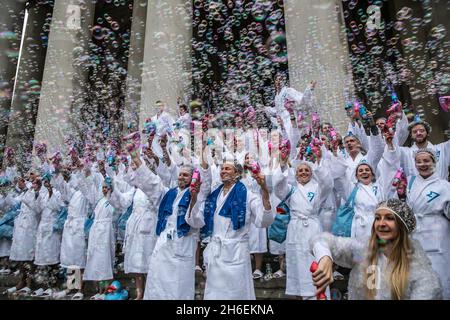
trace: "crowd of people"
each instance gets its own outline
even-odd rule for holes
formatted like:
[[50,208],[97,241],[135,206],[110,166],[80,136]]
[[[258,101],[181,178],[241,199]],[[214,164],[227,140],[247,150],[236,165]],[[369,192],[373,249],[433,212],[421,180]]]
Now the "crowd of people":
[[[316,299],[318,293],[328,292],[329,285],[339,274],[335,266],[350,268],[349,299],[450,299],[450,274],[445,264],[450,262],[450,191],[448,179],[450,160],[450,142],[434,145],[427,139],[432,128],[420,118],[407,119],[400,101],[393,99],[393,106],[386,106],[387,118],[376,118],[356,99],[346,107],[349,118],[348,131],[341,135],[331,123],[321,121],[314,109],[314,82],[302,93],[282,85],[278,78],[276,85],[275,107],[265,109],[271,120],[271,130],[256,126],[256,110],[247,103],[242,111],[233,113],[232,126],[226,129],[214,127],[216,117],[206,114],[199,115],[201,101],[179,106],[179,118],[174,120],[160,101],[157,114],[146,120],[142,131],[131,132],[118,141],[101,134],[88,134],[81,145],[70,141],[53,155],[48,155],[45,143],[35,141],[32,168],[22,173],[14,161],[14,148],[5,149],[5,167],[1,174],[0,223],[0,241],[1,273],[10,273],[12,264],[17,265],[20,282],[6,291],[10,294],[17,293],[63,297],[69,292],[55,287],[55,280],[60,268],[79,268],[83,281],[98,282],[98,292],[92,299],[105,299],[105,282],[114,280],[117,254],[123,254],[123,271],[135,277],[137,299],[195,299],[195,272],[202,272],[206,278],[204,299],[255,299],[254,280],[263,277],[263,254],[267,252],[279,256],[279,267],[273,277],[286,277],[286,294],[305,299]],[[354,209],[348,235],[334,233],[340,209],[345,203]],[[285,240],[281,243],[268,235],[268,228],[283,214],[290,214]],[[38,289],[35,281],[40,269],[51,275],[50,280]],[[84,299],[82,283],[71,299]],[[310,265],[318,261],[318,269],[311,274]],[[404,146],[408,138],[413,145]]]

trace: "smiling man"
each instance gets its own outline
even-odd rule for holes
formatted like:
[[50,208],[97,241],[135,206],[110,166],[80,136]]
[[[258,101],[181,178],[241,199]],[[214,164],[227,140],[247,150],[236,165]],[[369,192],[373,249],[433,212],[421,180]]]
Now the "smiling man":
[[204,299],[209,300],[225,299],[246,300],[255,300],[255,293],[253,283],[249,247],[249,240],[250,226],[252,222],[258,227],[267,227],[274,221],[274,211],[270,203],[269,193],[264,174],[252,175],[261,188],[261,196],[250,191],[239,179],[239,169],[233,161],[227,161],[221,166],[220,176],[222,184],[209,195],[204,203],[199,202],[194,205],[187,219],[194,227],[201,227],[201,234],[202,238],[212,237],[204,252],[204,259],[206,267],[207,277]]

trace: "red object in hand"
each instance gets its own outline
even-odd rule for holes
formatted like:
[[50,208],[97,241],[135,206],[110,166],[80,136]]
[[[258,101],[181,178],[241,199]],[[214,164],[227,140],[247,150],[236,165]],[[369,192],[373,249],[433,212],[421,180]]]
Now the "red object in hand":
[[[317,270],[319,265],[318,264],[316,261],[313,261],[310,267],[310,272],[313,273]],[[326,294],[323,292],[320,293],[316,295],[317,300],[327,300]]]

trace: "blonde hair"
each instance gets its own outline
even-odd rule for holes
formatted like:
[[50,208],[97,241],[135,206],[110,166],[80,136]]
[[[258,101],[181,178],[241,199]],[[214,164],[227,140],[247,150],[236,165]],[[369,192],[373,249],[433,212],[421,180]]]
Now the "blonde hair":
[[[388,265],[392,265],[392,269],[389,281],[391,285],[391,300],[402,300],[404,298],[408,283],[410,267],[410,263],[411,243],[405,226],[395,214],[394,217],[399,230],[399,236],[393,241],[392,250],[388,257]],[[373,266],[377,265],[378,255],[380,248],[378,242],[378,238],[375,232],[375,222],[372,227],[372,234],[369,243],[369,247],[367,261],[368,266]],[[367,285],[366,288],[366,298],[370,300],[374,299],[376,295],[376,287],[371,288]],[[369,274],[366,273],[365,283],[368,283]]]

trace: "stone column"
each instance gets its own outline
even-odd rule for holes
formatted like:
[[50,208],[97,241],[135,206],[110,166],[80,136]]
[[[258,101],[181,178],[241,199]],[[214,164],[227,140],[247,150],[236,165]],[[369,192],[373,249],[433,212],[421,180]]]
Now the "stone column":
[[345,24],[342,17],[340,1],[336,0],[284,0],[284,6],[286,29],[290,86],[302,92],[311,80],[317,81],[315,93],[317,109],[323,121],[329,121],[343,133],[347,130],[347,121],[344,109],[346,100],[352,96],[352,78],[350,66],[348,62],[348,55],[347,42],[345,36]]
[[172,0],[166,1],[157,0],[148,1],[143,72],[142,77],[142,92],[140,120],[141,128],[146,117],[156,114],[155,102],[160,99],[167,104],[169,112],[175,116],[177,97],[184,99],[190,97],[191,77],[191,67],[190,63],[191,55],[192,23],[192,1],[186,0]]
[[146,24],[148,0],[134,0],[133,5],[133,11],[131,32],[130,41],[129,56],[127,72],[127,76],[125,106],[125,110],[123,110],[123,116],[124,130],[126,130],[128,123],[132,123],[136,128],[139,124],[139,117],[141,101],[142,75],[142,71],[144,55]]
[[80,110],[74,105],[74,94],[75,86],[79,89],[83,87],[83,82],[86,78],[82,76],[88,74],[84,64],[88,63],[89,51],[88,45],[91,35],[91,30],[94,17],[94,5],[91,1],[67,0],[56,0],[54,10],[52,22],[50,28],[48,52],[46,57],[39,108],[34,139],[39,142],[45,142],[50,153],[65,148],[64,141],[68,136],[75,133],[78,128]]
[[16,73],[23,27],[25,11],[25,1],[6,1],[0,13],[0,164],[3,160],[3,151],[6,138],[10,109],[15,77]]
[[26,25],[20,60],[19,61],[18,72],[12,102],[7,135],[6,145],[14,148],[16,152],[15,160],[20,169],[24,169],[28,168],[30,164],[30,158],[26,156],[32,151],[35,125],[41,90],[41,85],[45,59],[47,50],[48,34],[53,12],[53,1],[49,0],[44,0],[40,1],[33,1],[28,7],[28,17]]

